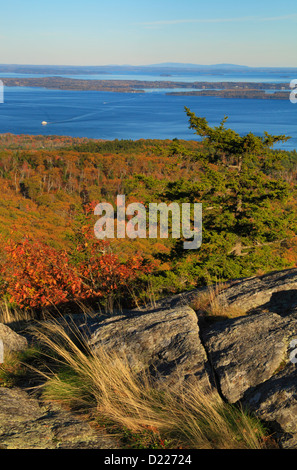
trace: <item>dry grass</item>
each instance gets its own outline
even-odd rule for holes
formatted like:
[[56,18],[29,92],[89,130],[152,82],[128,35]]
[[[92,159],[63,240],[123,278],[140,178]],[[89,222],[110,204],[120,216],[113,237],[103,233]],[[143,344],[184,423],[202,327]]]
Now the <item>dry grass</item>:
[[59,359],[61,372],[50,374],[44,390],[44,398],[63,400],[77,406],[95,407],[96,415],[132,432],[140,432],[146,429],[152,429],[171,443],[172,448],[184,447],[201,449],[258,448],[265,448],[265,433],[259,421],[234,406],[224,403],[216,392],[203,390],[197,385],[188,385],[187,389],[181,388],[177,389],[159,388],[146,373],[145,369],[136,371],[126,358],[102,349],[97,351],[96,355],[86,347],[84,340],[74,331],[71,338],[61,326],[53,322],[47,322],[35,330],[35,334],[46,348]]
[[11,308],[6,300],[2,300],[0,304],[0,323],[8,324],[11,323],[19,323],[29,321],[34,319],[34,315],[32,311],[27,310],[23,310],[17,307]]
[[245,315],[246,312],[241,308],[237,306],[230,306],[224,296],[224,291],[227,286],[221,283],[207,288],[206,292],[202,292],[197,294],[196,298],[192,300],[190,306],[199,314],[204,315],[208,317],[227,318],[233,318]]

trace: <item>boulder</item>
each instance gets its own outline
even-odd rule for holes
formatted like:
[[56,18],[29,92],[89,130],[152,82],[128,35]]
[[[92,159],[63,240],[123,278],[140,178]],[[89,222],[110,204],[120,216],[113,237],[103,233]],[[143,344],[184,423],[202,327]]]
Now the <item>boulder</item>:
[[91,425],[80,417],[62,408],[59,404],[51,403],[40,403],[38,399],[29,395],[26,391],[16,387],[10,389],[6,388],[0,387],[0,449],[116,449],[119,445],[117,441]]
[[228,305],[243,308],[251,313],[238,318],[221,321],[204,330],[202,334],[203,343],[216,378],[218,389],[223,397],[231,403],[239,402],[252,411],[260,418],[270,424],[276,433],[280,445],[285,448],[297,448],[297,427],[296,423],[297,409],[297,368],[296,364],[297,338],[297,280],[296,269],[245,280],[235,283],[221,294]]
[[279,435],[280,441],[283,447],[297,448],[297,397],[296,393],[297,383],[297,370],[296,365],[292,363],[288,363],[284,368],[275,374],[268,380],[248,391],[243,398],[242,403],[255,413],[260,418],[274,424],[276,430],[280,431]]
[[251,278],[236,280],[227,284],[225,289],[216,298],[224,304],[237,308],[245,312],[259,308],[284,315],[292,310],[297,304],[297,268],[275,272]]
[[255,314],[219,322],[203,334],[204,345],[208,353],[209,359],[215,372],[222,393],[229,402],[234,403],[243,397],[246,391],[270,379],[283,364],[289,362],[289,342],[297,337],[297,316],[293,314],[288,317],[284,318],[277,314],[269,312],[263,312]]
[[197,317],[194,311],[188,306],[178,306],[173,309],[156,308],[131,311],[119,316],[115,316],[97,322],[93,320],[79,327],[88,338],[88,343],[95,353],[98,348],[103,346],[126,356],[134,368],[142,369],[147,363],[152,373],[156,372],[160,380],[171,386],[185,380],[198,380],[206,386],[210,387],[210,370],[205,350],[200,340]]
[[11,328],[4,324],[0,323],[0,340],[2,340],[3,344],[4,354],[3,354],[5,359],[5,353],[7,352],[25,350],[28,346],[28,342],[26,338],[18,334],[11,329]]
[[[285,315],[294,309],[297,305],[297,268],[269,273],[264,275],[238,279],[228,281],[216,287],[220,293],[216,295],[217,303],[225,308],[229,306],[243,312],[243,314],[257,309],[269,311]],[[160,301],[159,305],[163,307],[172,308],[178,306],[191,304],[199,295],[204,294],[210,291],[212,295],[217,289],[213,286],[202,287],[168,297]]]

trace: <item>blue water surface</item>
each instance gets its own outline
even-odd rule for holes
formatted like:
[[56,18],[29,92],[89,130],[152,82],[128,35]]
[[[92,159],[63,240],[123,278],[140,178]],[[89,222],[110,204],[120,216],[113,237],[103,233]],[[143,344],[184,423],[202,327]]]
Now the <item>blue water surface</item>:
[[[226,125],[243,135],[250,131],[261,136],[265,130],[272,134],[284,134],[292,137],[289,141],[276,147],[290,150],[297,149],[297,104],[293,104],[288,100],[229,99],[205,96],[167,96],[165,90],[157,93],[121,93],[90,91],[70,91],[23,87],[5,87],[4,103],[0,105],[0,133],[43,135],[59,135],[105,139],[168,139],[177,138],[189,140],[199,138],[188,127],[188,119],[184,110],[185,106],[191,109],[198,116],[206,117],[210,125],[218,125],[226,114],[229,118]],[[47,121],[48,125],[42,127],[41,121]]]

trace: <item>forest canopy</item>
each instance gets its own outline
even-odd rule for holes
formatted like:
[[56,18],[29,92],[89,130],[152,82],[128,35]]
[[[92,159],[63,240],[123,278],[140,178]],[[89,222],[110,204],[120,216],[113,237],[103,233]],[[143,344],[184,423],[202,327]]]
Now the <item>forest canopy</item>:
[[[251,133],[242,136],[225,126],[227,118],[223,118],[218,126],[211,127],[205,118],[196,116],[190,109],[185,108],[190,128],[194,130],[193,140],[122,140],[108,141],[52,136],[19,136],[4,134],[0,136],[0,180],[2,196],[0,203],[1,250],[1,275],[0,282],[1,298],[13,307],[40,309],[45,305],[56,305],[78,300],[104,302],[114,301],[131,305],[164,295],[204,285],[295,266],[297,261],[296,224],[297,208],[296,197],[297,151],[273,150],[274,144],[286,141],[289,137],[269,135],[257,136]],[[116,207],[116,196],[125,193],[127,203],[140,202],[146,206],[151,202],[203,203],[203,242],[199,250],[183,250],[183,239],[117,239],[101,242],[95,239],[93,230],[96,220],[93,210],[97,202],[108,202]]]

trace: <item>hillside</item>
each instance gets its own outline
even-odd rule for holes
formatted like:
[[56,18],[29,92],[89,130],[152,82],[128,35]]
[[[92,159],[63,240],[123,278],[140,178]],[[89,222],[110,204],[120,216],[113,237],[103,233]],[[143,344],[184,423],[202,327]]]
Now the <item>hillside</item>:
[[[296,227],[296,170],[297,152],[271,150],[276,141],[286,140],[286,136],[269,136],[257,137],[252,134],[241,137],[231,130],[225,128],[225,120],[218,128],[210,129],[203,118],[197,118],[188,110],[190,125],[196,133],[202,135],[202,141],[165,140],[109,141],[56,137],[0,135],[0,181],[2,192],[0,207],[2,275],[2,295],[12,306],[29,307],[63,303],[73,300],[93,298],[104,300],[111,295],[133,303],[211,283],[265,273],[273,270],[295,267],[297,258]],[[98,202],[110,202],[115,208],[116,196],[125,193],[126,203],[141,202],[146,208],[150,202],[203,203],[203,240],[201,248],[194,250],[183,250],[183,239],[165,238],[110,239],[102,249],[102,243],[95,239],[93,229],[97,219],[92,212]],[[65,264],[57,266],[49,262],[51,255],[53,260],[64,260]],[[39,284],[47,278],[49,292]],[[110,268],[111,258],[114,268],[111,277],[106,274]],[[61,279],[58,287],[55,279],[59,273]],[[28,267],[34,272],[38,279],[33,279]],[[92,266],[96,271],[96,276],[90,271]],[[58,289],[53,296],[53,286]],[[127,296],[127,282],[130,290]]]

